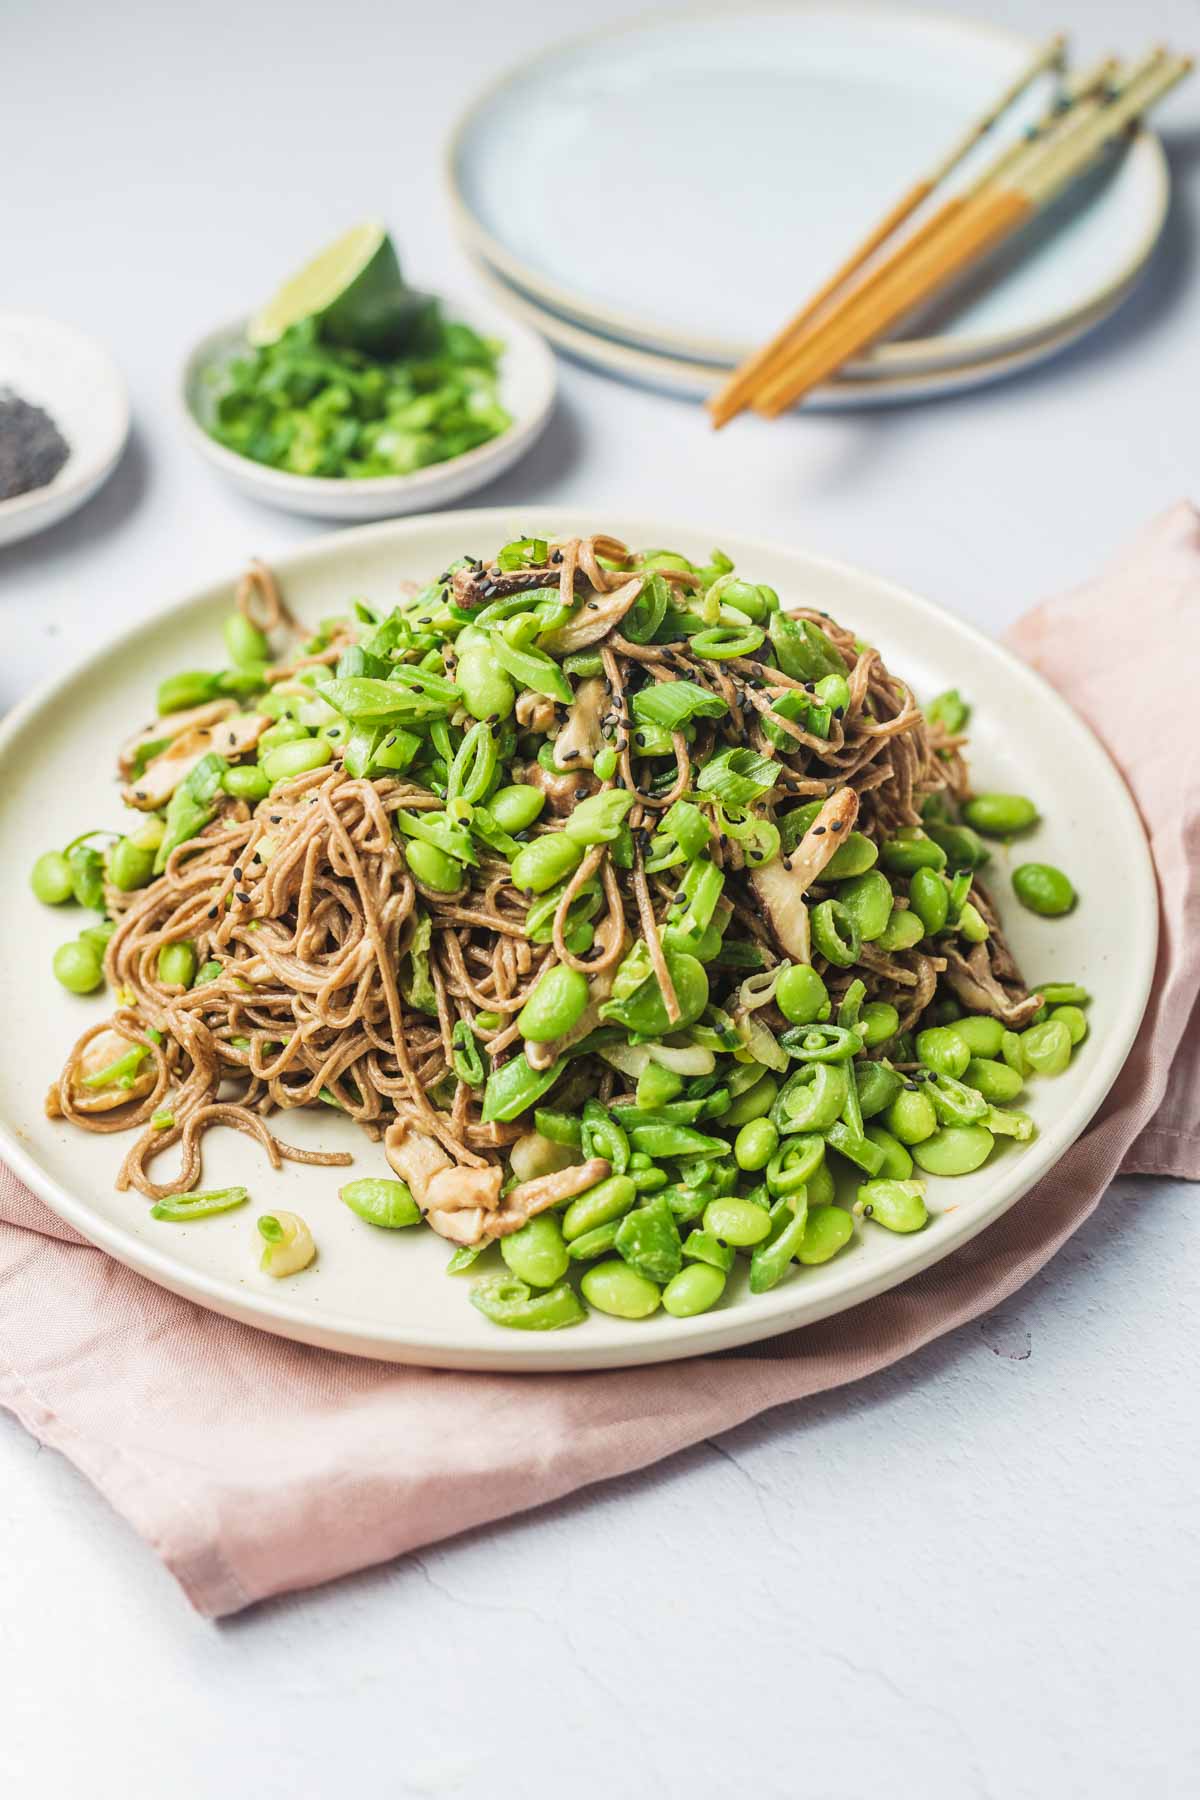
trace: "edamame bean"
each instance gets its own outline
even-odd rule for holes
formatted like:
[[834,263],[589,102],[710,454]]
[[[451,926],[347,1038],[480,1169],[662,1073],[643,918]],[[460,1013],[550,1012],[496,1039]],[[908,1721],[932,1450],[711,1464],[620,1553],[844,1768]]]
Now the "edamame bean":
[[746,1171],[756,1171],[765,1168],[774,1154],[779,1142],[778,1132],[769,1119],[758,1117],[744,1124],[739,1131],[734,1144],[734,1156],[739,1167]]
[[927,833],[946,851],[949,870],[954,871],[979,867],[989,859],[989,853],[982,840],[974,830],[967,826],[942,823],[932,820],[927,820]]
[[501,1256],[514,1275],[534,1288],[551,1288],[567,1273],[570,1261],[559,1223],[553,1213],[546,1212],[533,1217],[516,1232],[501,1239]]
[[47,851],[36,859],[30,874],[30,884],[35,897],[44,904],[59,905],[72,898],[73,892],[72,872],[67,857],[60,851]]
[[945,927],[949,909],[949,892],[944,879],[937,871],[929,868],[921,868],[916,871],[910,880],[909,893],[910,908],[920,920],[927,935],[932,936]]
[[857,1207],[863,1214],[896,1233],[910,1233],[921,1229],[927,1221],[928,1213],[924,1198],[923,1182],[917,1181],[880,1179],[861,1184],[857,1191]]
[[831,1259],[848,1243],[853,1234],[853,1222],[849,1213],[839,1206],[827,1204],[809,1208],[802,1241],[794,1259],[805,1266],[817,1266]]
[[878,858],[878,849],[873,841],[860,832],[852,831],[844,840],[826,866],[822,876],[824,880],[841,881],[861,875],[873,867]]
[[223,633],[227,650],[234,665],[243,666],[264,663],[270,659],[270,644],[264,633],[240,612],[227,616],[224,624]]
[[919,868],[928,868],[938,872],[946,866],[947,859],[945,851],[920,828],[904,827],[882,845],[880,855],[884,867],[892,872],[912,876]]
[[718,1239],[737,1248],[748,1248],[760,1242],[769,1234],[771,1227],[770,1215],[750,1200],[733,1196],[725,1196],[710,1201],[703,1214],[703,1228]]
[[371,1225],[384,1229],[399,1229],[419,1224],[423,1216],[407,1185],[403,1181],[380,1178],[363,1178],[344,1185],[339,1191],[339,1198],[356,1214]]
[[903,1145],[914,1146],[930,1138],[937,1128],[937,1117],[929,1097],[919,1090],[902,1092],[888,1109],[885,1116],[887,1129]]
[[1083,987],[1074,983],[1039,983],[1037,988],[1046,1004],[1052,1006],[1067,1004],[1075,1006],[1084,1006],[1090,1002],[1092,995]]
[[1017,1097],[1023,1087],[1023,1077],[1002,1061],[973,1056],[968,1063],[963,1078],[967,1085],[974,1088],[990,1103],[1002,1105]]
[[1051,1021],[1057,1020],[1067,1027],[1073,1047],[1084,1040],[1088,1032],[1088,1021],[1079,1006],[1068,1004],[1053,1006],[1050,1015]]
[[662,1303],[665,1310],[674,1317],[683,1318],[694,1316],[711,1309],[722,1296],[726,1283],[726,1275],[718,1268],[703,1261],[697,1261],[680,1270],[668,1283],[662,1294]]
[[233,797],[254,804],[266,797],[270,790],[271,780],[265,770],[257,764],[238,764],[227,769],[222,778],[222,785],[225,791]]
[[961,1016],[953,1025],[954,1032],[966,1044],[971,1057],[994,1058],[1000,1054],[1005,1029],[999,1020],[983,1014]]
[[778,1081],[769,1073],[763,1073],[750,1088],[737,1096],[722,1116],[722,1127],[739,1127],[765,1116],[770,1112],[778,1092]]
[[886,876],[874,869],[842,883],[838,889],[837,900],[853,919],[863,942],[874,941],[880,937],[889,923],[893,903],[891,886]]
[[627,1176],[611,1176],[574,1199],[562,1216],[562,1234],[568,1243],[624,1214],[633,1206],[637,1193],[634,1181]]
[[570,1031],[582,1016],[588,1004],[590,990],[584,974],[558,963],[542,975],[517,1017],[517,1027],[527,1041],[538,1043],[550,1042]]
[[943,1128],[913,1147],[914,1161],[927,1173],[940,1176],[956,1176],[970,1173],[982,1166],[994,1147],[994,1136],[985,1126],[968,1124]]
[[1023,1078],[1031,1071],[1025,1059],[1021,1035],[1011,1030],[1005,1030],[1002,1035],[1001,1044],[1001,1054],[1006,1065]]
[[1072,1046],[1072,1039],[1067,1023],[1053,1018],[1029,1028],[1022,1036],[1022,1049],[1026,1062],[1033,1071],[1044,1076],[1056,1076],[1066,1069],[1070,1061]]
[[542,790],[529,784],[515,784],[498,789],[488,803],[488,809],[496,823],[507,833],[514,834],[526,829],[536,821],[544,809],[546,797]]
[[289,743],[309,740],[312,735],[307,727],[295,718],[285,717],[262,733],[258,741],[257,748],[260,754],[265,753]]
[[1065,915],[1075,906],[1077,897],[1074,887],[1066,875],[1052,865],[1041,863],[1025,863],[1013,871],[1012,885],[1019,901],[1028,909],[1042,916],[1053,917]]
[[542,893],[571,875],[585,856],[584,848],[561,830],[538,838],[523,846],[510,863],[512,885],[524,893]]
[[194,944],[187,939],[164,945],[158,954],[158,978],[165,986],[178,986],[186,989],[191,987],[197,971],[197,956]]
[[876,941],[880,949],[889,952],[898,951],[914,947],[924,935],[924,926],[922,920],[911,907],[902,909],[894,906],[885,930]]
[[1029,829],[1038,822],[1039,815],[1033,802],[1025,796],[992,792],[976,795],[962,807],[963,818],[970,827],[987,836],[1007,837]]
[[463,886],[466,876],[465,868],[435,846],[418,839],[405,840],[404,851],[408,866],[415,879],[425,887],[438,892],[455,892]]
[[918,1033],[916,1040],[917,1057],[923,1065],[937,1072],[957,1078],[962,1076],[970,1059],[970,1051],[954,1026],[928,1028]]
[[964,902],[960,909],[957,922],[957,927],[964,939],[971,943],[982,943],[990,936],[990,930],[983,916],[974,903],[968,900]]
[[122,892],[130,892],[145,885],[152,879],[155,856],[155,848],[137,843],[132,837],[122,837],[109,850],[107,861],[107,872],[109,880]]
[[905,1146],[888,1131],[878,1124],[872,1123],[864,1127],[865,1136],[884,1153],[884,1162],[880,1171],[881,1177],[896,1180],[904,1180],[910,1178],[913,1167],[913,1160]]
[[268,752],[261,760],[260,766],[272,786],[327,765],[333,758],[333,748],[325,738],[311,738],[304,741],[296,741],[283,744]]
[[581,1280],[581,1289],[587,1301],[599,1311],[621,1318],[635,1320],[650,1316],[659,1306],[662,1296],[658,1284],[618,1260],[612,1260],[587,1269]]
[[509,718],[515,704],[516,690],[507,674],[495,660],[488,646],[473,644],[460,656],[455,673],[455,679],[465,708],[477,721],[495,716],[502,720]]
[[775,1003],[790,1023],[800,1025],[826,1020],[830,1017],[831,1007],[828,991],[820,975],[809,964],[792,964],[780,975],[775,991]]
[[880,1045],[895,1035],[899,1028],[899,1013],[896,1007],[887,1002],[871,1001],[863,1007],[856,1029],[868,1048]]
[[101,955],[94,946],[81,940],[76,940],[62,945],[55,951],[52,964],[54,974],[62,986],[74,994],[82,995],[93,991],[103,983],[103,969]]

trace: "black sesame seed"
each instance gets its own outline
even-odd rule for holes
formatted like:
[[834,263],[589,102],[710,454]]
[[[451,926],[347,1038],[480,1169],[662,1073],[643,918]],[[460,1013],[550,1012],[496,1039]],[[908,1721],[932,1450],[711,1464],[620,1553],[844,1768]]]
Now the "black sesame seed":
[[824,835],[826,831],[826,826],[813,826],[813,835]]
[[219,910],[217,906],[214,906],[209,909],[207,916],[211,919],[217,917]]
[[233,871],[235,880],[241,881],[242,877],[242,869],[239,867],[235,867]]
[[844,829],[844,821],[834,821],[831,825],[830,829],[836,834]]
[[251,899],[249,892],[239,891],[236,894],[236,898],[242,903],[249,903]]

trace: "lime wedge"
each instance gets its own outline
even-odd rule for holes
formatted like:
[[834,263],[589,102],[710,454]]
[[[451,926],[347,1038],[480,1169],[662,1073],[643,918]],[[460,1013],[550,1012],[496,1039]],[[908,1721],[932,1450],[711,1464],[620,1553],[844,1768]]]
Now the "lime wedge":
[[317,320],[322,337],[331,342],[367,351],[387,351],[401,343],[416,314],[428,305],[427,298],[406,287],[391,238],[380,221],[367,221],[348,230],[285,282],[268,304],[252,318],[247,333],[251,346],[274,344],[294,324],[310,318]]

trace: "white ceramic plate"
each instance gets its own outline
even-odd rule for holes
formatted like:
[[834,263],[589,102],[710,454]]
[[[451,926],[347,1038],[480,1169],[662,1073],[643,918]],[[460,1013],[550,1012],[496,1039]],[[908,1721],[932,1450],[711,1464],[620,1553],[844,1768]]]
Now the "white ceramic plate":
[[[476,256],[472,258],[475,275],[500,307],[539,331],[556,349],[606,373],[636,384],[700,401],[712,395],[732,365],[715,365],[635,347],[564,318],[513,286]],[[864,371],[859,376],[844,376],[813,390],[803,401],[804,411],[840,411],[892,406],[950,395],[1005,379],[1050,359],[1074,343],[1114,309],[1107,301],[1097,314],[1083,314],[1062,331],[1004,354],[909,374]]]
[[[64,994],[49,971],[53,948],[80,927],[77,911],[39,907],[23,879],[35,856],[89,826],[122,823],[110,769],[117,738],[151,712],[154,687],[164,671],[210,664],[235,590],[232,578],[202,588],[144,622],[22,705],[0,729],[0,863],[11,875],[0,887],[0,941],[22,948],[9,962],[0,1050],[0,1154],[66,1221],[129,1266],[212,1309],[302,1341],[393,1360],[478,1369],[582,1369],[655,1362],[758,1340],[856,1304],[938,1260],[993,1221],[1053,1165],[1090,1119],[1122,1065],[1141,1018],[1155,961],[1156,893],[1148,852],[1129,794],[1087,729],[1041,679],[1007,652],[937,607],[873,576],[797,551],[719,535],[738,567],[776,586],[787,602],[821,606],[878,643],[893,668],[927,696],[954,682],[974,701],[974,765],[981,784],[1034,794],[1046,817],[1035,847],[1071,872],[1083,899],[1065,920],[1040,920],[1012,904],[1003,878],[996,884],[1016,952],[1031,978],[1079,979],[1094,993],[1090,1037],[1062,1078],[1033,1084],[1029,1104],[1040,1134],[1028,1147],[1009,1144],[972,1177],[929,1183],[930,1225],[905,1238],[868,1225],[845,1252],[823,1267],[798,1271],[768,1295],[750,1298],[739,1274],[716,1311],[683,1322],[661,1314],[637,1324],[593,1314],[582,1326],[542,1337],[502,1331],[472,1309],[463,1282],[443,1275],[448,1246],[425,1230],[381,1234],[348,1213],[337,1197],[341,1172],[287,1164],[278,1175],[243,1137],[221,1130],[205,1139],[204,1185],[245,1182],[254,1207],[187,1226],[155,1223],[143,1198],[111,1188],[125,1140],[92,1136],[43,1117],[43,1097],[75,1035],[105,1010],[104,996],[83,1000]],[[484,554],[518,533],[613,530],[633,544],[666,544],[705,558],[714,532],[599,510],[529,508],[469,512],[367,528],[320,541],[277,564],[288,600],[309,621],[341,609],[351,595],[387,605],[402,579],[425,578],[468,550]],[[313,1226],[320,1255],[312,1269],[278,1285],[257,1271],[253,1213],[281,1206],[301,1212]],[[324,1108],[282,1121],[292,1141],[352,1149],[358,1174],[385,1172],[381,1150]],[[1122,930],[1114,932],[1105,897],[1114,867],[1122,870]]]
[[[689,13],[644,22],[557,47],[523,64],[469,103],[449,148],[448,180],[460,230],[470,246],[520,287],[565,317],[638,346],[704,361],[736,363],[773,333],[1031,57],[1033,42],[999,27],[870,5],[801,4],[783,8]],[[1164,222],[1170,182],[1160,144],[1144,132],[1106,178],[1091,178],[960,291],[850,367],[910,373],[1009,352],[1116,301],[1148,258]],[[1014,133],[1041,111],[1051,90],[1047,76],[1014,109],[1003,130]]]
[[97,491],[115,467],[127,440],[130,422],[129,400],[123,377],[106,350],[73,327],[36,315],[0,313],[0,388],[11,387],[21,398],[46,409],[71,449],[69,457],[52,482],[43,487],[0,502],[0,545],[13,543],[53,526],[81,506]]
[[213,388],[206,376],[243,348],[246,320],[234,321],[206,336],[188,355],[181,374],[179,396],[184,430],[195,448],[242,492],[264,503],[307,516],[356,521],[392,517],[447,506],[502,474],[530,449],[547,424],[553,408],[557,376],[554,358],[536,331],[500,311],[486,300],[451,298],[445,301],[446,317],[463,321],[482,334],[502,338],[505,346],[499,373],[499,395],[514,423],[502,435],[458,457],[419,470],[410,475],[354,480],[296,475],[259,464],[220,445],[209,434],[202,423],[211,415]]

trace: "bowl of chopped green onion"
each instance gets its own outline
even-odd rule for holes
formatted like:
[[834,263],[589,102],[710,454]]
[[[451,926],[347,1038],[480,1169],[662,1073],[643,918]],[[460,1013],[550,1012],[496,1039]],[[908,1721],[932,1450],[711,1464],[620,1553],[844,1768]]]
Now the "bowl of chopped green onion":
[[299,319],[270,343],[252,343],[254,321],[239,319],[206,335],[187,356],[180,381],[183,426],[194,447],[231,482],[250,497],[288,511],[331,519],[364,520],[438,509],[492,480],[518,460],[541,434],[552,410],[556,380],[554,358],[539,336],[483,301],[422,297],[405,343],[381,353],[328,341],[315,318]]

